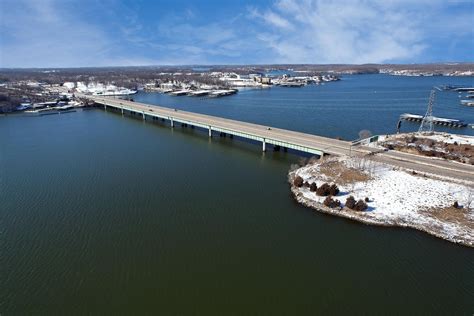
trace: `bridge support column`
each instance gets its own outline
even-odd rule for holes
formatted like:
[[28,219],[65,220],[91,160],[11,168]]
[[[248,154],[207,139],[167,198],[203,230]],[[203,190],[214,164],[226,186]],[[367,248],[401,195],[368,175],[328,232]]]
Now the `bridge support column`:
[[265,152],[266,150],[266,144],[265,139],[263,139],[262,144],[262,151]]
[[144,110],[142,113],[143,119],[144,120],[146,120],[145,114]]
[[211,126],[209,126],[208,131],[208,136],[211,137],[212,137],[212,131]]
[[170,124],[172,128],[174,127],[174,123],[173,118],[170,118]]
[[123,107],[121,107],[121,111],[122,117],[124,115],[124,111]]

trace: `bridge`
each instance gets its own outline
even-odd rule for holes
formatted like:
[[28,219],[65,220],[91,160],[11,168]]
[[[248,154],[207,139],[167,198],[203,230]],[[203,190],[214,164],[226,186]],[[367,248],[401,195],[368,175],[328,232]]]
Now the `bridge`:
[[350,155],[352,149],[351,142],[324,137],[293,131],[234,120],[179,110],[174,109],[107,97],[87,96],[81,96],[92,100],[96,103],[103,105],[105,109],[110,108],[116,109],[122,113],[129,113],[140,116],[144,120],[156,118],[167,121],[172,128],[177,123],[201,128],[207,130],[209,137],[212,137],[213,132],[236,136],[254,141],[261,142],[263,151],[267,150],[267,143],[277,147],[291,149],[320,156],[325,154],[338,155]]
[[107,109],[111,108],[124,114],[138,115],[142,120],[165,120],[172,128],[177,123],[187,126],[197,127],[207,131],[210,138],[215,133],[222,133],[260,142],[262,146],[262,151],[266,151],[269,143],[276,149],[291,149],[319,156],[330,155],[340,155],[344,156],[359,155],[370,155],[371,159],[398,167],[415,170],[422,173],[429,173],[443,177],[449,177],[467,181],[474,185],[474,166],[465,164],[406,153],[398,151],[382,151],[378,149],[362,145],[354,146],[352,142],[314,135],[229,119],[179,110],[109,97],[85,95],[77,95],[77,96],[91,100]]

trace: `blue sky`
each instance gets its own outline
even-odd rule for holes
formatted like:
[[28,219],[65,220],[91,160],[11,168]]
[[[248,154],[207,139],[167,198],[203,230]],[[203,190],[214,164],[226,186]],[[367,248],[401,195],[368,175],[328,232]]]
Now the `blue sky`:
[[0,0],[0,67],[66,67],[201,64],[334,63],[405,63],[451,61],[474,62],[474,0],[459,1],[435,0],[350,0],[328,1],[306,0],[218,1],[102,0],[98,1],[42,0]]

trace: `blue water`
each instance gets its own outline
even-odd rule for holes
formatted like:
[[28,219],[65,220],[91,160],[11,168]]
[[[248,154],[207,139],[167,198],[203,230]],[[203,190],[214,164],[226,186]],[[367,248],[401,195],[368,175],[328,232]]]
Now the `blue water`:
[[[116,113],[95,109],[75,113],[34,117],[11,115],[0,118],[0,314],[11,315],[149,315],[249,315],[346,315],[359,314],[470,315],[474,309],[474,250],[414,230],[370,226],[312,211],[295,202],[291,197],[287,177],[288,168],[300,158],[288,152],[261,152],[260,147],[235,139],[208,136],[197,130],[126,117]],[[141,93],[135,99],[166,106],[327,135],[354,138],[362,127],[377,133],[392,130],[400,111],[424,110],[429,88],[435,83],[467,83],[467,78],[405,78],[382,76],[350,76],[339,82],[296,89],[275,88],[260,91],[250,90],[222,99],[203,99]],[[456,104],[457,93],[442,95],[446,115],[472,117],[471,109]]]
[[[403,77],[384,75],[352,75],[342,77],[341,81],[328,83],[321,85],[310,85],[300,88],[273,87],[268,89],[256,89],[244,90],[235,95],[221,98],[199,98],[183,96],[177,97],[165,94],[141,92],[133,97],[136,101],[245,121],[332,137],[341,137],[348,140],[357,139],[359,131],[366,129],[375,134],[395,133],[400,114],[407,113],[424,115],[426,111],[430,92],[434,86],[445,85],[465,85],[474,86],[474,77]],[[434,116],[459,119],[469,123],[474,123],[474,108],[461,105],[458,92],[437,91],[433,112]],[[474,128],[452,129],[435,126],[435,130],[471,135],[474,135]],[[420,126],[415,123],[403,122],[401,131],[415,131]]]

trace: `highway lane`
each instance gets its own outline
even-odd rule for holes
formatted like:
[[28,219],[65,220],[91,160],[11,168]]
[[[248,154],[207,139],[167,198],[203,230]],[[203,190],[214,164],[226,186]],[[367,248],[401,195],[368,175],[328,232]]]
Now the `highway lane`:
[[318,149],[326,153],[336,155],[352,155],[365,156],[371,153],[370,158],[377,161],[408,169],[415,170],[420,173],[429,173],[444,177],[456,178],[474,183],[474,166],[435,158],[416,155],[397,151],[381,151],[378,149],[362,145],[352,146],[351,142],[298,132],[234,120],[201,114],[178,110],[119,99],[115,99],[107,97],[87,96],[83,95],[82,97],[88,98],[100,103],[107,103],[107,105],[117,107],[125,106],[137,112],[147,115],[157,115],[165,117],[173,117],[174,119],[195,122],[206,126],[210,126],[254,135],[262,138],[282,141],[305,147],[314,148]]

